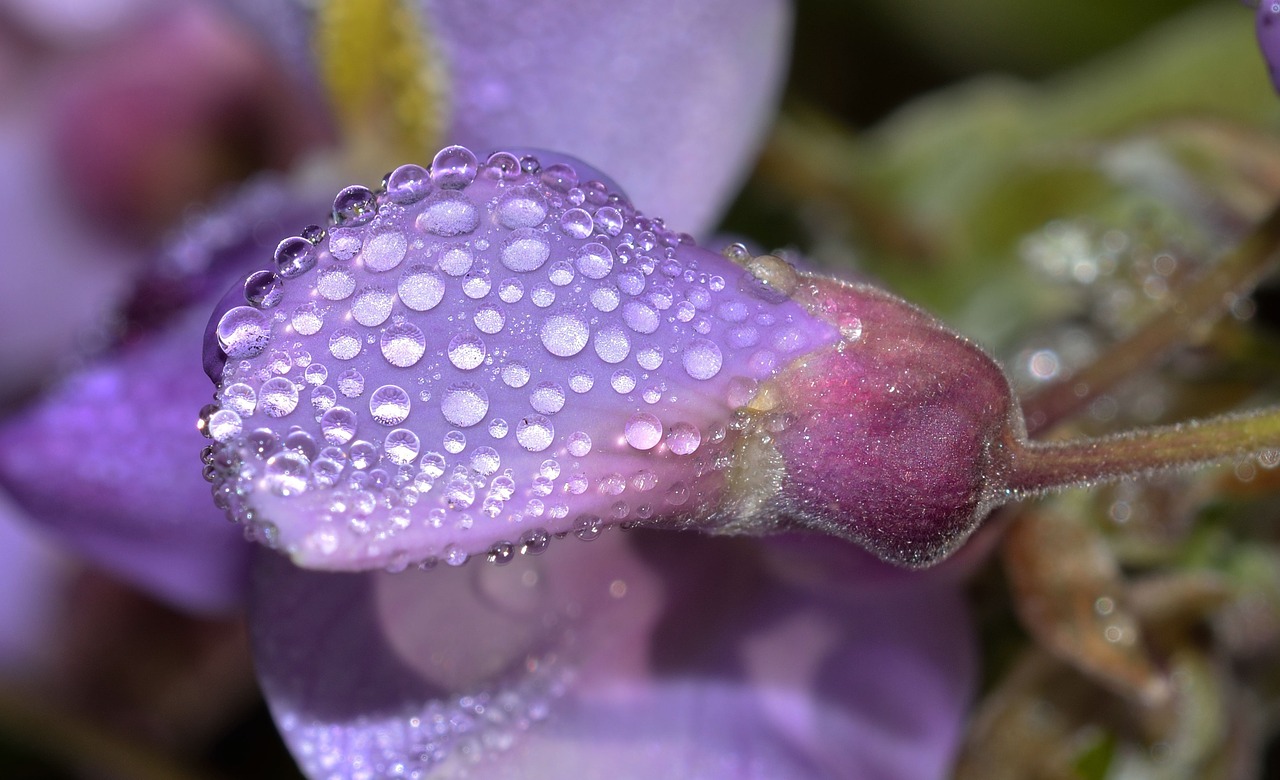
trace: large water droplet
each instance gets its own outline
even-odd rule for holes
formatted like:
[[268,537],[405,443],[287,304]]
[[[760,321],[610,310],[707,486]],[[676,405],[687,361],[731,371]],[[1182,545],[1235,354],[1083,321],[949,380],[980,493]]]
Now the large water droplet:
[[395,298],[390,291],[380,287],[366,287],[356,295],[351,305],[351,316],[359,323],[368,327],[373,327],[383,324],[390,316]]
[[502,197],[495,211],[498,222],[504,227],[511,229],[532,228],[541,224],[547,216],[547,203],[540,193],[530,187],[508,191]]
[[360,397],[364,393],[365,385],[365,379],[363,374],[359,371],[355,369],[348,369],[340,374],[337,381],[338,391],[344,396],[352,399]]
[[354,437],[357,427],[357,418],[355,413],[346,407],[334,406],[324,413],[320,421],[321,431],[327,442],[334,445],[344,445]]
[[262,353],[271,342],[269,316],[250,306],[240,306],[228,310],[220,319],[216,329],[216,335],[219,346],[229,358],[235,360],[253,357]]
[[355,226],[363,224],[372,219],[376,212],[376,199],[371,190],[363,186],[356,185],[343,188],[335,198],[333,209],[336,222],[340,225],[349,226]]
[[685,422],[680,422],[671,426],[667,436],[667,445],[669,450],[676,455],[690,455],[697,450],[701,442],[701,434],[697,427]]
[[430,174],[432,182],[439,187],[453,189],[464,188],[473,182],[478,172],[478,159],[470,149],[458,144],[441,149],[433,158]]
[[209,416],[206,430],[211,439],[220,442],[225,442],[239,435],[243,429],[243,423],[240,415],[230,409],[220,409]]
[[569,357],[581,352],[588,342],[589,328],[580,316],[573,314],[556,314],[550,316],[544,321],[540,330],[540,337],[544,346],[551,354],[561,357]]
[[316,251],[313,243],[302,237],[291,237],[285,239],[278,244],[273,256],[277,273],[282,277],[287,279],[296,278],[314,267],[316,263]]
[[305,457],[293,451],[284,451],[271,456],[266,462],[264,470],[265,483],[272,493],[282,496],[292,496],[306,491],[308,486],[309,463]]
[[316,303],[308,302],[297,307],[292,313],[290,321],[294,329],[299,335],[307,336],[316,334],[323,326],[323,317]]
[[440,303],[443,298],[446,287],[444,280],[436,273],[421,265],[413,265],[408,268],[400,280],[397,289],[398,295],[405,306],[412,310],[420,312],[430,310]]
[[537,411],[546,415],[554,414],[562,409],[566,399],[564,389],[556,382],[540,382],[535,387],[530,396],[531,406]]
[[501,373],[501,378],[506,385],[513,388],[521,388],[529,381],[531,374],[530,370],[527,365],[519,361],[511,361],[503,366]]
[[499,251],[500,261],[510,270],[520,272],[528,272],[536,270],[544,264],[550,255],[550,246],[542,235],[528,228],[515,231],[503,241]]
[[260,309],[267,309],[276,306],[283,297],[284,290],[281,280],[276,274],[269,271],[257,271],[247,277],[244,284],[244,297],[249,304]]
[[623,225],[623,219],[621,214],[618,209],[610,206],[604,206],[596,210],[594,217],[596,228],[610,236],[616,236],[621,232]]
[[498,307],[492,304],[487,304],[479,309],[474,316],[473,321],[476,327],[483,333],[491,335],[499,333],[503,329],[505,322],[505,315]]
[[588,238],[594,230],[594,223],[591,214],[582,208],[573,208],[565,211],[560,220],[559,225],[562,232],[571,237],[580,240]]
[[487,393],[477,384],[469,382],[450,384],[441,398],[441,411],[445,419],[451,424],[460,428],[470,427],[480,422],[488,414],[489,404]]
[[408,244],[404,234],[398,231],[387,231],[376,234],[365,244],[362,257],[365,268],[374,272],[385,272],[396,268],[404,259],[407,252]]
[[341,328],[333,333],[330,338],[329,345],[330,352],[333,357],[340,360],[350,360],[358,356],[362,348],[362,343],[355,331],[349,328]]
[[615,325],[609,325],[597,331],[593,339],[593,345],[596,353],[600,359],[607,363],[612,364],[620,363],[628,357],[631,347],[630,339],[622,328]]
[[712,378],[719,373],[723,360],[721,350],[714,342],[704,338],[694,338],[686,346],[682,355],[682,361],[685,369],[689,376],[695,379],[704,380]]
[[390,426],[398,425],[408,417],[411,407],[411,399],[407,392],[397,385],[385,385],[375,390],[370,396],[369,403],[370,412],[376,422],[383,425]]
[[549,419],[540,415],[532,415],[521,420],[516,429],[516,441],[525,449],[531,452],[541,452],[550,447],[554,440],[554,428]]
[[391,365],[403,368],[416,364],[424,355],[426,341],[424,333],[416,325],[405,322],[389,326],[381,331],[380,346],[383,356]]
[[471,270],[474,262],[474,257],[470,249],[464,246],[457,245],[449,247],[442,252],[439,262],[440,270],[451,276],[463,276]]
[[459,334],[450,341],[448,348],[448,358],[453,365],[461,370],[471,370],[480,366],[484,361],[487,353],[486,346],[483,340],[472,334]]
[[420,231],[444,237],[451,237],[473,232],[479,225],[480,216],[477,208],[464,193],[453,191],[437,191],[428,198],[423,212],[417,218],[415,224]]
[[637,333],[646,334],[651,334],[656,331],[660,323],[660,318],[657,312],[647,304],[636,301],[628,301],[623,307],[623,318],[627,325]]
[[384,440],[384,453],[391,462],[401,466],[409,465],[418,455],[420,451],[420,438],[413,432],[406,429],[397,429],[388,433]]
[[257,396],[253,387],[247,384],[238,382],[230,385],[223,389],[220,395],[222,407],[235,412],[242,417],[250,416],[255,412],[257,401]]
[[283,377],[275,377],[262,384],[259,394],[259,409],[269,417],[277,418],[285,416],[293,412],[297,405],[299,398],[298,391],[293,382]]
[[613,268],[614,260],[612,252],[603,243],[593,242],[582,246],[575,259],[575,263],[578,269],[585,277],[598,280],[607,276]]
[[575,457],[585,457],[591,452],[592,441],[589,435],[580,431],[569,434],[566,443],[568,452]]
[[346,268],[338,266],[331,266],[321,270],[317,275],[316,288],[320,295],[326,299],[332,301],[344,300],[354,292],[356,284],[354,276]]
[[403,205],[411,204],[425,197],[430,187],[429,173],[419,165],[407,164],[398,167],[387,176],[385,186],[388,196],[393,202]]

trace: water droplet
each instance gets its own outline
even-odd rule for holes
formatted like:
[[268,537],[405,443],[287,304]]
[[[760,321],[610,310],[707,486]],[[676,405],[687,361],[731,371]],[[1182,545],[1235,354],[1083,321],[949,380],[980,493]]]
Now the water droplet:
[[615,325],[609,325],[597,331],[593,339],[593,346],[598,357],[606,363],[613,364],[620,363],[628,357],[631,347],[629,338],[623,329]]
[[610,236],[616,236],[621,232],[623,225],[623,218],[619,210],[611,206],[604,206],[596,210],[594,220],[596,228]]
[[569,381],[569,386],[575,393],[582,394],[590,391],[594,384],[594,376],[586,370],[578,369],[571,373]]
[[380,287],[366,287],[359,292],[351,304],[351,316],[360,324],[369,327],[373,327],[383,324],[390,316],[395,298],[390,291]]
[[480,214],[475,204],[461,192],[444,190],[435,192],[428,198],[423,211],[416,219],[415,225],[418,230],[442,237],[451,237],[471,233],[479,226]]
[[471,370],[480,366],[484,361],[487,353],[486,346],[483,340],[472,334],[460,334],[452,338],[448,346],[448,357],[451,363],[460,370]]
[[[377,464],[381,457],[376,447],[368,441],[360,440],[352,443],[350,447],[350,458],[352,467],[361,470],[367,470]],[[352,430],[354,430],[354,414],[351,423]]]
[[502,226],[513,230],[533,228],[541,224],[547,216],[547,203],[540,193],[531,188],[523,188],[509,191],[502,196],[495,210],[495,216]]
[[387,434],[384,440],[384,453],[391,462],[401,466],[405,466],[411,463],[418,455],[420,451],[420,441],[418,436],[412,431],[402,428],[393,430]]
[[530,380],[531,373],[527,365],[518,361],[513,361],[504,365],[501,371],[501,378],[506,385],[513,388],[521,388]]
[[322,413],[333,407],[336,403],[337,395],[333,388],[322,385],[313,389],[311,396],[312,408],[317,413]]
[[588,342],[589,328],[582,318],[574,314],[556,314],[548,317],[543,323],[540,332],[541,340],[544,346],[551,354],[561,357],[569,357],[581,352]]
[[316,263],[316,251],[313,243],[302,237],[291,237],[285,239],[278,244],[273,256],[276,269],[280,277],[288,279],[297,277],[312,269]]
[[335,220],[339,225],[352,226],[362,225],[372,219],[376,211],[376,200],[372,191],[363,186],[356,185],[343,188],[336,197],[333,206]]
[[648,371],[654,371],[661,367],[664,360],[664,356],[661,350],[656,347],[648,346],[638,350],[636,358],[638,364],[644,369]]
[[549,415],[554,414],[562,409],[566,399],[564,390],[557,382],[539,382],[530,396],[530,402],[532,407],[541,414]]
[[323,318],[317,305],[312,301],[299,306],[293,311],[290,322],[297,334],[305,336],[315,335],[323,326]]
[[243,423],[240,415],[230,409],[220,409],[209,416],[206,430],[210,438],[219,442],[225,442],[239,435],[243,429]]
[[524,292],[524,288],[522,283],[518,279],[512,278],[508,278],[501,281],[499,287],[499,297],[504,303],[513,304],[518,302],[523,298]]
[[397,291],[401,301],[411,310],[420,312],[430,310],[440,303],[443,298],[446,287],[444,280],[437,274],[421,264],[408,267],[399,281]]
[[456,245],[446,248],[441,254],[439,262],[440,270],[451,276],[463,276],[471,270],[474,262],[474,257],[470,249],[465,246]]
[[371,395],[369,401],[370,412],[376,422],[386,426],[398,425],[406,419],[409,414],[411,406],[411,399],[407,392],[397,385],[385,385],[375,390]]
[[651,334],[656,331],[660,323],[660,318],[658,314],[652,307],[638,301],[628,301],[623,307],[623,318],[627,325],[637,333],[646,334]]
[[332,301],[344,300],[354,292],[356,284],[354,276],[345,267],[331,266],[321,270],[318,275],[316,283],[316,288],[320,295],[326,299]]
[[591,452],[592,441],[589,435],[584,432],[579,431],[570,434],[567,438],[567,449],[570,454],[576,457],[585,457]]
[[355,228],[336,228],[329,235],[329,252],[336,260],[348,261],[355,257],[362,245],[361,233]]
[[680,422],[671,426],[667,436],[667,445],[669,450],[676,455],[690,455],[697,450],[701,442],[701,434],[697,427],[685,422]]
[[662,424],[654,415],[647,413],[636,413],[629,418],[624,427],[624,437],[630,446],[639,450],[650,450],[662,440]]
[[375,272],[386,272],[398,267],[405,257],[408,248],[408,244],[404,234],[398,231],[386,231],[374,235],[365,245],[361,256],[366,269]]
[[478,172],[478,159],[471,150],[463,146],[453,145],[441,149],[433,158],[430,174],[431,181],[438,187],[456,189],[464,188],[473,182]]
[[249,275],[244,282],[244,297],[249,304],[260,309],[267,309],[276,306],[282,298],[284,293],[282,282],[276,274],[269,271],[258,271]]
[[522,172],[519,159],[507,152],[498,152],[491,155],[486,162],[486,167],[496,172],[501,179],[511,180],[519,177]]
[[638,270],[631,269],[618,272],[616,280],[618,288],[625,294],[633,296],[638,296],[644,291],[646,283],[644,275]]
[[405,322],[389,326],[381,331],[380,346],[383,356],[391,365],[403,368],[416,364],[424,355],[426,341],[424,333],[416,325]]
[[572,264],[567,261],[557,261],[551,265],[548,275],[549,281],[554,285],[560,287],[566,286],[573,282],[575,276],[575,272]]
[[546,550],[550,543],[550,535],[547,531],[540,529],[532,529],[523,533],[520,538],[520,552],[523,554],[536,555],[540,554]]
[[360,352],[362,348],[362,343],[358,335],[351,328],[341,328],[333,333],[330,338],[329,345],[330,352],[333,357],[340,360],[347,360],[354,359]]
[[450,385],[445,391],[441,399],[441,411],[445,419],[452,425],[462,428],[470,427],[480,422],[487,415],[489,408],[489,399],[484,389],[475,383],[465,382]]
[[474,316],[473,321],[476,327],[483,333],[491,335],[499,333],[503,329],[505,322],[505,316],[499,308],[492,304],[487,304],[479,309]]
[[[346,407],[334,406],[324,413],[320,421],[321,432],[328,443],[335,445],[344,445],[354,437],[357,426],[357,418],[355,413]],[[363,468],[361,465],[356,468]]]
[[257,401],[256,391],[250,385],[243,383],[234,383],[221,390],[221,402],[223,407],[235,412],[242,417],[250,416],[255,412]]
[[593,306],[599,311],[603,313],[609,313],[615,310],[620,304],[620,296],[619,291],[615,288],[606,286],[597,288],[591,292],[590,299]]
[[686,346],[682,355],[682,361],[685,369],[689,376],[695,379],[702,380],[710,379],[718,374],[721,368],[723,359],[720,348],[713,342],[704,338],[694,338]]
[[614,262],[613,254],[603,243],[593,242],[582,246],[575,258],[575,263],[579,271],[587,278],[596,280],[605,278],[612,270]]
[[298,390],[291,380],[281,377],[275,377],[261,384],[259,395],[259,406],[262,412],[270,417],[276,418],[283,417],[293,412],[297,405],[299,400]]
[[403,205],[411,204],[425,197],[430,187],[429,173],[419,165],[407,164],[398,167],[387,176],[384,185],[388,196],[393,202]]
[[271,340],[270,327],[270,319],[260,311],[250,306],[239,306],[228,310],[220,319],[216,329],[216,335],[219,346],[229,359],[236,360],[254,357],[265,351]]
[[603,525],[601,518],[593,515],[586,515],[585,514],[577,517],[574,521],[574,533],[575,537],[583,541],[591,541],[598,537],[602,531]]
[[594,223],[591,214],[582,208],[573,208],[565,211],[559,222],[560,229],[565,234],[573,238],[581,240],[589,237],[594,229]]
[[472,469],[479,474],[486,476],[490,475],[497,471],[501,464],[501,460],[498,452],[492,447],[483,446],[475,449],[471,456],[470,464]]
[[352,399],[360,397],[364,393],[365,385],[365,379],[362,373],[354,369],[349,369],[340,374],[337,381],[338,391],[344,396]]
[[527,450],[531,452],[541,452],[550,447],[554,439],[554,428],[551,422],[546,417],[539,415],[532,415],[521,420],[517,427],[515,435],[518,443]]
[[267,460],[264,470],[265,482],[269,490],[274,494],[285,497],[299,494],[306,491],[308,486],[309,463],[305,457],[292,451],[285,451],[273,455]]
[[304,227],[300,234],[301,237],[314,245],[317,245],[326,238],[326,232],[324,228],[315,224]]
[[544,264],[550,255],[550,247],[546,240],[537,232],[526,228],[515,231],[502,242],[499,251],[499,256],[502,264],[512,271],[521,272],[528,272],[536,270]]
[[611,387],[618,393],[624,395],[633,391],[636,385],[636,378],[633,372],[625,369],[621,369],[614,372],[610,380]]
[[470,298],[477,300],[488,297],[492,284],[488,276],[487,271],[481,270],[474,270],[467,274],[463,282],[463,292]]

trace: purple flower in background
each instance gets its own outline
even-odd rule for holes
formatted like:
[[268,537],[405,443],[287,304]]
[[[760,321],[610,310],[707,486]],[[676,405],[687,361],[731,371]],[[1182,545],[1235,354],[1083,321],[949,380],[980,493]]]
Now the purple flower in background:
[[1258,0],[1256,11],[1256,27],[1258,43],[1273,84],[1280,91],[1280,4],[1269,0]]

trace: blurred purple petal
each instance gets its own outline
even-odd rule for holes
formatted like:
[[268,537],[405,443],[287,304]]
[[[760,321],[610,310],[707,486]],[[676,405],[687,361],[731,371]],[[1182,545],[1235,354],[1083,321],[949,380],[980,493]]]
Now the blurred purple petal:
[[[212,320],[218,338],[206,348],[228,356],[209,415],[219,498],[261,535],[306,567],[350,570],[484,554],[506,557],[558,533],[596,534],[604,524],[650,521],[720,530],[750,513],[732,502],[758,501],[772,478],[726,468],[745,437],[735,415],[779,367],[835,341],[838,333],[722,255],[704,249],[638,213],[591,168],[498,154],[481,166],[467,149],[451,146],[438,154],[429,181],[421,167],[397,170],[384,196],[356,186],[343,191],[334,208],[351,210],[318,246],[296,237],[283,243],[292,268],[273,278],[270,299],[228,301]],[[411,189],[396,186],[408,170]]]
[[608,533],[593,543],[555,542],[545,554],[500,567],[477,565],[398,574],[335,575],[302,572],[265,553],[257,564],[252,625],[259,676],[285,738],[307,775],[316,778],[371,777],[430,770],[429,776],[636,778],[664,777],[881,779],[942,777],[954,750],[976,670],[966,607],[954,588],[925,578],[904,586],[833,595],[791,587],[766,575],[758,565],[767,545],[680,535]]
[[54,633],[73,566],[51,543],[25,522],[19,510],[0,495],[0,675],[27,679],[49,661],[49,643],[55,639]]
[[1259,45],[1273,85],[1280,91],[1280,3],[1273,0],[1258,0],[1256,11],[1256,30]]
[[[452,124],[447,140],[480,149],[516,144],[566,150],[610,172],[626,185],[637,206],[649,213],[660,214],[696,233],[709,228],[743,179],[765,131],[780,90],[790,36],[791,10],[785,0],[716,0],[699,3],[616,3],[603,7],[591,2],[554,0],[521,3],[518,13],[503,0],[421,0],[427,31],[444,51]],[[308,16],[297,3],[233,1],[305,80],[315,85]]]

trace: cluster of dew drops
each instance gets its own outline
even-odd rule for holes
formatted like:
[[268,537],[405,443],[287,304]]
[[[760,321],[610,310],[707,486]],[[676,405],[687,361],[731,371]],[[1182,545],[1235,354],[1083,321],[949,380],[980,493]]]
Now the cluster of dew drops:
[[[693,240],[637,213],[625,198],[598,180],[581,182],[574,166],[498,152],[482,163],[464,146],[442,149],[429,168],[405,164],[387,176],[378,192],[356,185],[339,192],[328,227],[310,226],[277,245],[273,270],[255,271],[243,281],[242,295],[210,325],[224,364],[215,402],[201,409],[199,427],[213,442],[202,455],[217,504],[259,541],[275,544],[276,526],[256,514],[248,498],[258,489],[289,497],[324,488],[331,494],[328,521],[344,519],[347,533],[378,540],[393,537],[416,522],[466,531],[481,517],[505,517],[521,533],[491,546],[488,558],[499,563],[546,548],[551,536],[537,521],[568,518],[574,496],[598,497],[571,523],[578,538],[591,539],[608,523],[643,522],[660,512],[700,511],[698,478],[726,466],[726,427],[678,418],[679,394],[691,384],[714,384],[727,410],[746,404],[760,380],[811,343],[803,328],[791,325],[799,310],[761,288],[754,296],[727,291],[724,274],[738,267],[725,261],[699,271],[698,256],[676,251]],[[580,462],[594,451],[683,455],[685,479],[665,481],[643,466],[588,476]],[[591,414],[592,399],[609,392],[630,402],[615,435],[555,417],[579,395],[578,415]],[[330,522],[312,540],[322,552],[332,552],[343,538]],[[450,543],[438,555],[449,564],[463,563],[468,554]],[[747,367],[731,376],[721,375],[726,362]]]

